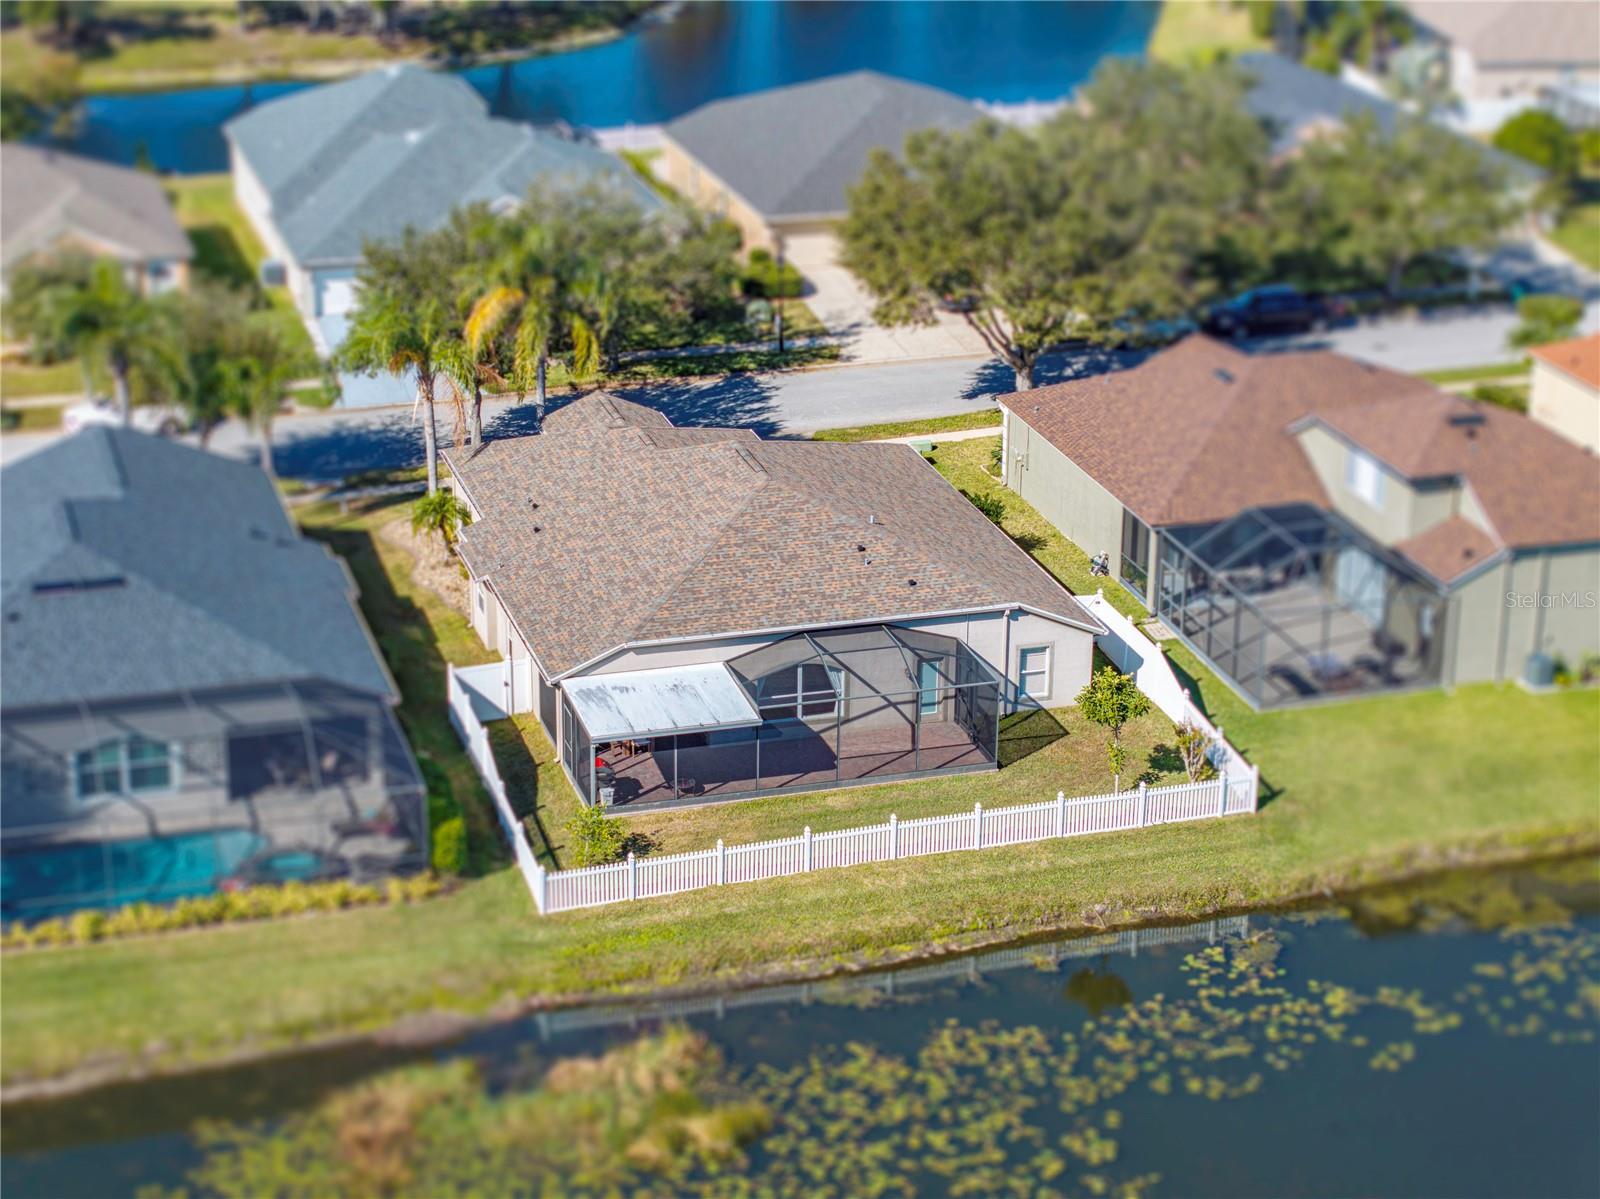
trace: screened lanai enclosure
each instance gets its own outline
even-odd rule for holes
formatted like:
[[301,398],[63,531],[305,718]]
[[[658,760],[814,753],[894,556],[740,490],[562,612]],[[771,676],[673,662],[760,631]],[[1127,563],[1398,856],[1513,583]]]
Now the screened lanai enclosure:
[[1158,615],[1257,706],[1268,707],[1316,698],[1439,684],[1447,603],[1439,588],[1336,515],[1305,505],[1250,509],[1219,523],[1162,529],[1155,604]]
[[993,769],[997,760],[1002,679],[960,640],[902,627],[882,624],[795,634],[725,662],[566,680],[562,754],[580,794],[593,803],[636,805],[745,796],[783,790],[812,790],[921,775]]
[[388,704],[380,697],[330,684],[298,682],[167,696],[149,700],[5,712],[0,757],[4,822],[0,845],[0,902],[5,920],[32,920],[86,907],[112,907],[138,901],[161,903],[222,889],[291,881],[370,880],[426,867],[428,838],[425,791],[414,761]]

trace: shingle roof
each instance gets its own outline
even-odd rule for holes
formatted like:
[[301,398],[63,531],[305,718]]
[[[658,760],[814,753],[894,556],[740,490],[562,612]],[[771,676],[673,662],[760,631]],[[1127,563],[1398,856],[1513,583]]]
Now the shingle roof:
[[971,103],[942,90],[869,71],[857,72],[712,102],[671,121],[665,128],[667,135],[766,217],[843,214],[847,207],[846,190],[860,178],[873,148],[901,152],[908,133],[934,127],[953,129],[971,124],[983,114]]
[[51,245],[64,234],[78,233],[117,248],[120,257],[141,261],[154,259],[188,261],[193,249],[157,179],[150,174],[46,148],[8,142],[0,146],[0,250],[6,264]]
[[621,646],[640,642],[879,620],[1019,604],[1092,629],[1098,624],[1052,579],[907,446],[759,440],[749,429],[675,429],[647,409],[595,392],[551,417],[541,435],[489,442],[478,452],[446,452],[447,460],[482,517],[462,533],[461,552],[476,576],[488,578],[548,675],[557,677]]
[[1563,372],[1592,389],[1600,389],[1600,332],[1587,336],[1536,347],[1531,350],[1532,355]]
[[100,426],[89,428],[0,471],[0,644],[5,662],[0,701],[6,708],[144,696],[268,681],[321,679],[392,698],[392,686],[355,609],[349,577],[325,548],[300,539],[268,477],[256,468],[130,430]]
[[1502,64],[1517,66],[1600,65],[1600,8],[1591,3],[1531,3],[1527,0],[1430,0],[1409,5],[1412,15],[1425,26],[1472,53],[1479,65]]
[[661,202],[631,170],[605,151],[521,124],[490,118],[483,99],[459,77],[403,65],[386,67],[349,80],[299,92],[261,106],[227,124],[226,132],[270,196],[273,220],[300,263],[359,261],[365,240],[396,237],[408,227],[437,227],[458,204],[521,199],[533,183],[577,184],[601,180],[624,190],[649,208]]
[[1293,432],[1303,421],[1319,421],[1411,479],[1460,478],[1469,483],[1503,543],[1514,546],[1600,541],[1600,466],[1593,457],[1520,414],[1447,395],[1421,380],[1323,351],[1252,356],[1197,334],[1128,371],[1097,376],[1000,397],[1000,402],[1075,462],[1142,519],[1155,526],[1222,520],[1248,507],[1298,502],[1330,507],[1330,500]]
[[[1276,155],[1292,151],[1309,137],[1317,135],[1331,124],[1342,123],[1360,114],[1370,114],[1385,132],[1392,131],[1403,112],[1394,102],[1345,83],[1337,77],[1269,52],[1254,52],[1238,56],[1238,65],[1253,81],[1244,101],[1247,108],[1270,127],[1273,137],[1272,149]],[[1525,160],[1504,153],[1471,138],[1463,138],[1488,159],[1510,173],[1515,180],[1536,181],[1542,173]]]
[[1463,517],[1456,515],[1439,522],[1420,534],[1397,544],[1394,548],[1441,583],[1448,584],[1493,557],[1500,547],[1487,533]]

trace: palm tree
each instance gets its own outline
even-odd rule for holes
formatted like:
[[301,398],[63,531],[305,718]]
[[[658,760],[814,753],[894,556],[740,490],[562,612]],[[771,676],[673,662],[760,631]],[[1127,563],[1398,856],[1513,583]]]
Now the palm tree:
[[131,375],[137,367],[152,377],[171,377],[181,373],[181,351],[169,310],[139,295],[126,284],[121,266],[110,259],[96,261],[87,281],[53,287],[41,300],[44,322],[87,363],[95,359],[103,363],[111,376],[122,424],[131,424]]
[[428,494],[438,490],[438,450],[435,411],[435,389],[441,366],[441,354],[448,356],[450,343],[455,340],[453,323],[436,297],[409,297],[377,284],[376,280],[362,288],[346,339],[339,353],[339,360],[346,368],[372,374],[383,372],[399,377],[411,372],[416,382],[416,402],[422,406]]
[[485,284],[468,315],[463,332],[466,345],[474,355],[483,355],[499,336],[508,335],[511,343],[510,379],[520,396],[531,387],[535,393],[535,419],[542,422],[547,396],[547,365],[556,331],[563,323],[570,324],[570,315],[564,308],[563,261],[545,226],[534,219],[510,218],[480,226],[477,236],[490,245],[484,269]]
[[272,443],[272,424],[281,407],[287,384],[294,377],[298,355],[270,314],[261,313],[249,317],[237,331],[237,337],[226,359],[218,364],[216,377],[228,408],[247,420],[259,434],[259,458],[262,469],[269,475],[274,474]]

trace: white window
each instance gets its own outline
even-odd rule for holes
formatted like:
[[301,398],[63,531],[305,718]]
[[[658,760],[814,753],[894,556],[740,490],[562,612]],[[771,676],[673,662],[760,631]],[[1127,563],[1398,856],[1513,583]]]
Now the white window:
[[112,739],[86,750],[78,751],[74,757],[74,777],[78,799],[86,799],[109,794],[166,791],[173,789],[174,763],[170,743],[133,735],[126,739]]
[[1384,475],[1376,460],[1362,451],[1352,448],[1347,459],[1346,485],[1353,494],[1375,508],[1382,506],[1384,494]]
[[1048,699],[1050,689],[1050,646],[1038,646],[1020,648],[1018,658],[1018,680],[1022,694],[1034,699]]

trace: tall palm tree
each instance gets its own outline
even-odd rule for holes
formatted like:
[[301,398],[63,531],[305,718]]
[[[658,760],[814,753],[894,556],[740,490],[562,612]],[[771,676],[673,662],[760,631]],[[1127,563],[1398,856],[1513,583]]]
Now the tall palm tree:
[[455,337],[454,320],[435,296],[410,297],[373,281],[361,288],[349,331],[337,357],[346,368],[372,374],[383,372],[399,378],[410,372],[416,381],[416,403],[422,407],[428,494],[438,490],[438,448],[435,411],[436,385],[441,369],[441,355],[448,356]]
[[120,264],[105,258],[96,262],[86,282],[61,284],[41,299],[46,323],[86,362],[99,361],[109,372],[123,425],[131,424],[131,374],[139,367],[152,377],[169,376],[181,372],[181,352],[168,310],[133,291],[126,282]]
[[539,220],[520,216],[480,226],[478,236],[490,244],[484,268],[484,285],[469,313],[463,330],[465,343],[475,355],[481,355],[502,335],[510,336],[509,379],[520,395],[534,389],[536,419],[542,422],[547,396],[547,365],[558,330],[572,319],[565,306],[564,257]]
[[255,314],[245,320],[237,330],[226,358],[217,364],[215,376],[227,407],[248,421],[259,435],[259,464],[268,475],[274,474],[272,424],[281,407],[287,385],[294,376],[298,364],[296,351],[268,314]]

